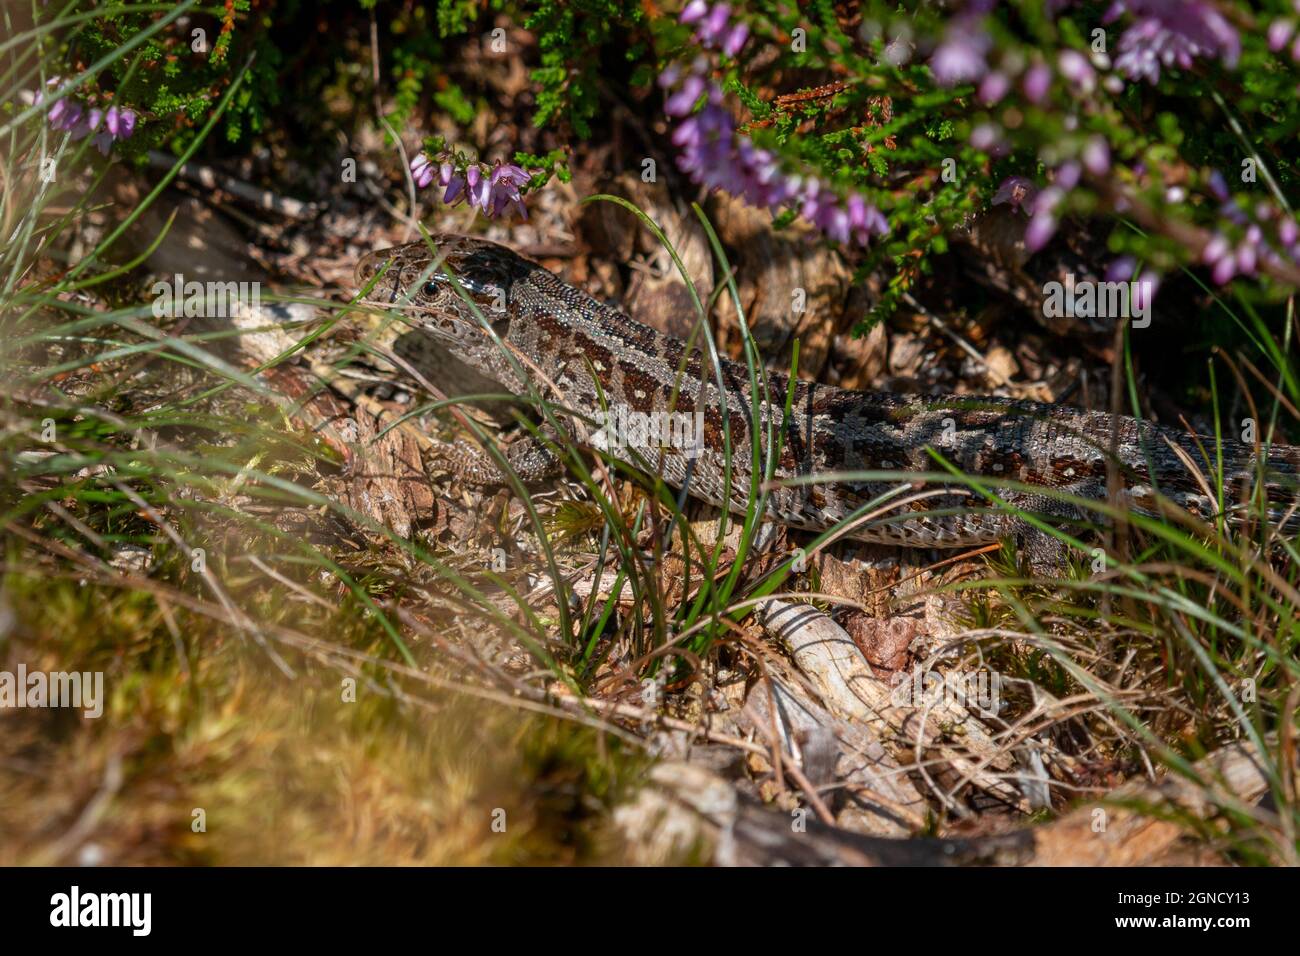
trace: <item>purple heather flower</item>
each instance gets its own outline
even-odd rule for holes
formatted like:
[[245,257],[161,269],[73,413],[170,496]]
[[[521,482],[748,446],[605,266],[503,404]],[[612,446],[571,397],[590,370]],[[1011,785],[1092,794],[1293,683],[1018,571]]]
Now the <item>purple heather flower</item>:
[[1065,197],[1065,190],[1055,184],[1040,191],[1033,205],[1033,215],[1025,233],[1024,239],[1026,247],[1030,252],[1035,252],[1043,248],[1049,242],[1056,231],[1059,224],[1055,212],[1056,208]]
[[[53,104],[48,113],[48,120],[51,126],[56,129],[66,129],[69,125],[68,116],[75,109],[78,119],[80,114],[80,108],[74,103],[66,99],[60,99]],[[76,123],[74,118],[71,123]]]
[[481,167],[476,165],[471,165],[466,172],[468,188],[468,200],[471,205],[479,209],[486,215],[492,215],[492,187],[490,175],[484,173]]
[[849,214],[835,204],[833,199],[822,204],[814,221],[818,225],[834,240],[846,245],[850,239],[850,221]]
[[1116,0],[1104,18],[1107,23],[1126,11],[1134,15],[1135,23],[1120,37],[1115,67],[1132,79],[1145,79],[1154,84],[1159,80],[1161,67],[1189,69],[1195,57],[1217,58],[1230,68],[1234,67],[1240,54],[1240,40],[1235,30],[1208,0]]
[[998,72],[991,72],[981,82],[978,92],[979,99],[987,105],[991,105],[1001,100],[1008,93],[1010,86],[1010,81],[1005,74]]
[[1032,253],[1041,250],[1050,240],[1056,231],[1058,224],[1054,216],[1049,213],[1036,213],[1025,230],[1024,239],[1026,249]]
[[1106,140],[1100,136],[1093,136],[1086,143],[1081,153],[1081,159],[1084,166],[1090,174],[1096,177],[1102,177],[1109,171],[1111,163],[1109,146]]
[[694,23],[702,19],[707,13],[709,9],[709,4],[704,0],[691,0],[684,8],[679,18],[679,22],[686,25]]
[[1058,65],[1061,75],[1083,94],[1089,94],[1095,87],[1095,73],[1087,58],[1076,50],[1068,49],[1062,51],[1058,58]]
[[987,152],[996,148],[1001,140],[1001,130],[997,125],[990,123],[983,123],[976,126],[970,133],[969,142],[972,147]]
[[410,163],[410,169],[413,180],[417,188],[425,188],[434,180],[435,170],[428,156],[421,151]]
[[84,111],[82,105],[74,101],[68,101],[68,106],[56,128],[73,133],[75,138],[75,132],[83,122]]
[[1270,24],[1267,31],[1268,45],[1273,52],[1279,52],[1291,39],[1295,26],[1294,22],[1288,19],[1277,19]]
[[110,132],[105,128],[97,132],[93,137],[92,141],[95,146],[103,155],[107,156],[110,151],[114,138]]
[[97,108],[91,108],[84,118],[79,121],[71,130],[71,139],[75,141],[85,138],[98,130],[103,118],[103,112]]
[[848,197],[847,204],[849,225],[861,245],[866,245],[872,229],[883,229],[883,218],[879,212],[869,205],[861,195],[854,193]]
[[1221,234],[1215,233],[1202,249],[1201,258],[1207,264],[1214,264],[1227,255],[1230,249],[1227,239]]
[[690,113],[705,90],[706,85],[704,79],[698,75],[692,74],[686,78],[679,90],[667,99],[664,105],[664,110],[669,116],[678,117],[685,116]]
[[1139,277],[1133,296],[1133,304],[1135,309],[1144,310],[1152,304],[1154,297],[1160,288],[1161,276],[1153,270],[1147,270]]
[[1209,189],[1211,193],[1219,202],[1224,203],[1228,202],[1231,197],[1225,178],[1219,170],[1213,168],[1209,175],[1207,183]]
[[1236,271],[1236,265],[1233,255],[1224,255],[1217,260],[1212,269],[1212,278],[1215,283],[1219,285],[1225,284],[1232,279]]
[[1248,224],[1249,218],[1245,211],[1234,200],[1224,204],[1220,210],[1220,214],[1225,218],[1239,226],[1244,226]]
[[1038,191],[1035,185],[1026,177],[1018,176],[1010,176],[1003,180],[992,199],[992,205],[999,205],[1005,203],[1024,212],[1028,212],[1036,200]]
[[1300,228],[1293,219],[1286,217],[1281,220],[1278,227],[1278,233],[1280,241],[1287,246],[1292,246],[1300,235]]
[[517,188],[527,184],[531,180],[531,176],[520,166],[510,163],[498,164],[493,168],[492,179],[493,184],[504,183]]
[[1116,258],[1108,265],[1104,273],[1104,282],[1119,282],[1128,281],[1134,274],[1136,267],[1136,261],[1133,256],[1125,255]]
[[448,180],[443,198],[443,202],[448,205],[454,205],[466,196],[468,186],[467,179],[464,175],[458,174],[453,174]]
[[749,36],[749,26],[744,23],[739,23],[728,32],[721,46],[722,52],[729,57],[735,57],[740,51]]
[[1248,243],[1243,243],[1238,249],[1236,253],[1236,262],[1239,272],[1246,275],[1250,275],[1254,273],[1257,265],[1257,252],[1255,246]]
[[490,178],[492,193],[492,216],[498,217],[509,208],[515,208],[523,219],[528,218],[519,188],[530,182],[531,177],[522,167],[510,163],[494,165]]
[[1025,73],[1022,83],[1022,88],[1027,100],[1036,105],[1041,103],[1049,91],[1052,77],[1050,68],[1045,63],[1036,63]]
[[1054,212],[1056,208],[1066,196],[1066,190],[1060,186],[1054,184],[1047,187],[1039,193],[1033,207],[1035,215]]
[[411,164],[413,178],[421,189],[436,180],[443,192],[442,201],[449,206],[465,201],[491,218],[496,218],[513,208],[526,220],[527,214],[520,189],[532,179],[526,170],[515,164],[498,162],[489,170],[476,163],[468,164],[463,173],[458,171],[451,161],[444,160],[437,166],[422,152]]
[[[730,38],[728,28],[731,15],[731,10],[729,5],[725,3],[718,3],[712,7],[696,28],[695,37],[698,43],[705,47],[713,47],[721,45]],[[740,41],[743,45],[743,36]]]
[[1066,162],[1056,169],[1053,181],[1056,186],[1067,191],[1074,188],[1078,184],[1081,174],[1081,165],[1076,161],[1071,160]]
[[992,43],[991,37],[982,27],[977,17],[966,16],[955,19],[949,26],[942,42],[936,49],[929,62],[930,68],[937,82],[944,86],[952,86],[977,79],[988,70],[985,58]]
[[[854,239],[866,245],[872,232],[886,233],[889,226],[882,213],[860,196],[850,195],[844,202],[834,192],[822,189],[820,182],[784,174],[771,152],[756,147],[751,140],[737,133],[730,114],[723,105],[722,89],[704,76],[708,62],[697,64],[664,104],[665,113],[680,118],[670,137],[677,150],[676,164],[694,182],[705,187],[723,190],[744,200],[748,204],[772,209],[793,208],[836,241],[847,243]],[[665,72],[659,83],[666,88],[674,86],[679,76]],[[718,4],[701,29],[711,26],[715,18],[726,25],[716,11],[726,4]],[[521,184],[528,179],[522,169],[508,175]],[[697,113],[690,112],[703,95],[706,103]],[[498,205],[510,201],[496,198]]]

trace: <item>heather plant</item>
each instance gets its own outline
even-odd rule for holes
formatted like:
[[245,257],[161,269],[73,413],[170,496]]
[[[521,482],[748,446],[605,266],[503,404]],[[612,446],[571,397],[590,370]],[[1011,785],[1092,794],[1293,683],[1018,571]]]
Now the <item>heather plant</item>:
[[1278,3],[1267,13],[1191,0],[1098,4],[975,2],[901,10],[890,4],[862,4],[852,21],[838,17],[830,5],[753,4],[741,9],[693,0],[664,34],[666,113],[681,119],[673,136],[682,168],[697,181],[816,223],[834,240],[872,248],[868,264],[888,271],[890,287],[880,308],[887,311],[975,212],[1007,202],[1026,217],[1024,243],[1031,254],[1045,248],[1067,216],[1088,217],[1107,233],[1109,276],[1127,278],[1139,266],[1152,286],[1173,269],[1201,266],[1216,285],[1240,277],[1253,286],[1251,301],[1274,301],[1299,279],[1294,161],[1277,147],[1296,127],[1297,58],[1296,9]]
[[[1024,217],[1027,251],[1040,251],[1070,217],[1085,217],[1105,233],[1108,277],[1142,276],[1155,289],[1163,276],[1188,267],[1219,287],[1240,277],[1234,292],[1258,306],[1274,302],[1300,279],[1300,230],[1292,210],[1297,170],[1283,146],[1296,131],[1300,57],[1300,11],[1280,1],[1252,7],[1199,0],[922,4],[907,10],[886,3],[798,5],[768,0],[737,6],[696,0],[661,13],[627,2],[469,4],[445,0],[431,8],[366,0],[331,3],[315,11],[284,1],[254,12],[241,0],[213,9],[186,2],[166,11],[146,5],[85,19],[77,2],[40,34],[38,46],[56,48],[64,68],[32,83],[50,126],[130,159],[161,143],[182,151],[224,87],[245,64],[252,72],[221,120],[229,143],[261,132],[277,97],[293,21],[327,16],[332,28],[312,62],[295,64],[305,84],[328,90],[352,72],[371,69],[366,21],[383,17],[393,36],[380,50],[379,77],[394,93],[387,124],[400,134],[422,110],[464,132],[478,110],[473,86],[451,66],[456,44],[480,42],[490,51],[510,42],[502,22],[533,30],[536,47],[530,122],[547,131],[547,149],[486,157],[468,134],[452,143],[432,137],[408,165],[417,187],[438,179],[437,198],[473,203],[487,215],[524,214],[524,197],[566,170],[568,149],[587,138],[602,95],[661,103],[677,167],[705,190],[725,190],[772,211],[778,225],[801,217],[853,252],[862,270],[881,269],[888,283],[875,315],[888,314],[975,213],[1006,203]],[[118,43],[125,55],[99,62]]]

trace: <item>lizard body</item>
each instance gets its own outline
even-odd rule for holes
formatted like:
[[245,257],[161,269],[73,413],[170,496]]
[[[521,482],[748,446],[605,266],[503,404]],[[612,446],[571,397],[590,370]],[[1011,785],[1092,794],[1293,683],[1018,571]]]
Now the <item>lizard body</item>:
[[[760,438],[779,429],[783,440],[774,478],[811,481],[772,489],[767,502],[768,516],[789,526],[816,531],[829,529],[882,496],[897,495],[895,507],[850,531],[849,538],[897,545],[948,548],[984,544],[1015,534],[1038,566],[1061,564],[1060,544],[1009,510],[989,507],[986,499],[959,483],[934,484],[919,494],[900,481],[816,481],[816,476],[859,471],[940,472],[931,448],[966,475],[1016,481],[1157,514],[1156,494],[1207,520],[1218,512],[1214,439],[1132,418],[1047,404],[979,396],[911,396],[845,390],[803,381],[795,382],[790,415],[784,415],[788,377],[769,372],[760,403]],[[609,307],[509,249],[484,240],[441,234],[433,237],[436,257],[423,242],[372,252],[357,265],[358,286],[372,285],[367,302],[400,309],[411,323],[479,373],[519,394],[538,393],[589,423],[620,425],[624,434],[598,428],[595,442],[615,457],[659,472],[667,483],[710,503],[744,512],[749,502],[752,464],[751,387],[747,366],[722,359],[716,369],[704,354]],[[1242,514],[1256,479],[1263,473],[1270,517],[1293,531],[1300,448],[1276,445],[1264,448],[1224,439],[1222,446],[1224,507],[1232,521]],[[1077,510],[1043,493],[1007,490],[1000,497],[1017,508],[1063,520],[1084,518]],[[724,397],[732,445],[730,498],[724,503]],[[1107,476],[1112,457],[1121,481],[1118,498],[1107,496]],[[664,441],[683,420],[693,442]],[[467,300],[473,301],[503,344],[489,336]],[[534,457],[531,452],[511,458],[523,465]]]

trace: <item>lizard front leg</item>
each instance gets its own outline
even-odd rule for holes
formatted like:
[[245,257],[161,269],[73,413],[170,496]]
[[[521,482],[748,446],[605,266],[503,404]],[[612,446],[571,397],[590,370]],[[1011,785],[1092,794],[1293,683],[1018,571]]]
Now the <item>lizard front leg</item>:
[[[1059,577],[1067,571],[1070,548],[1066,543],[1022,518],[1017,517],[1013,522],[1012,528],[1018,553],[1026,555],[1030,572],[1038,577]],[[1055,527],[1076,531],[1086,518],[1078,507],[1046,495],[1028,494],[1009,494],[1004,496],[1010,504],[1045,521]]]

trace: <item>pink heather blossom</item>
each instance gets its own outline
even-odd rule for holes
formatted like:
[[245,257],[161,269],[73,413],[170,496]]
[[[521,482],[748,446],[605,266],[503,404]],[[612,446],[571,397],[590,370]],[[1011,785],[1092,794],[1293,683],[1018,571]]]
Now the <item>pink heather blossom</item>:
[[1058,67],[1061,74],[1076,89],[1085,95],[1092,92],[1095,87],[1095,73],[1090,63],[1084,55],[1075,50],[1067,49],[1060,53],[1058,59]]
[[1038,106],[1044,99],[1050,88],[1052,75],[1049,67],[1042,63],[1036,63],[1025,73],[1022,83],[1022,89],[1028,101]]
[[1236,253],[1236,263],[1239,272],[1246,275],[1250,275],[1254,273],[1257,265],[1257,252],[1255,247],[1247,243],[1239,247]]
[[988,106],[998,102],[1006,95],[1010,88],[1010,80],[1002,72],[991,72],[982,81],[978,91],[978,98]]
[[[1200,259],[1211,268],[1211,277],[1216,284],[1223,285],[1237,275],[1254,276],[1261,260],[1272,264],[1280,261],[1275,251],[1265,244],[1263,230],[1257,225],[1251,224],[1234,248],[1228,238],[1221,233],[1215,233],[1202,249]],[[1291,248],[1296,232],[1293,222],[1290,229],[1278,228],[1279,239],[1294,258],[1295,250]]]
[[1133,256],[1125,255],[1116,258],[1107,266],[1103,277],[1105,282],[1118,282],[1129,281],[1136,269],[1136,261]]
[[689,25],[703,19],[708,12],[709,8],[709,4],[704,0],[691,0],[684,8],[679,18],[679,22],[685,25]]
[[[133,135],[137,121],[137,114],[129,108],[112,105],[105,111],[98,108],[84,109],[81,103],[69,97],[57,99],[49,108],[46,118],[52,129],[69,133],[72,140],[77,141],[91,135],[92,142],[101,153],[108,155],[114,142],[128,139]],[[58,87],[63,81],[55,76],[47,82],[47,87]],[[46,98],[43,91],[36,97],[36,105],[41,105]]]
[[472,206],[477,208],[487,215],[491,215],[492,203],[492,188],[489,174],[485,173],[481,166],[475,164],[467,167],[466,172],[468,203]]
[[527,219],[527,212],[520,189],[530,181],[531,175],[519,165],[497,162],[490,171],[476,163],[467,164],[464,172],[459,172],[452,162],[445,160],[435,167],[433,161],[422,151],[411,163],[411,174],[418,188],[424,188],[436,181],[443,192],[441,201],[450,207],[464,200],[490,218],[499,218],[510,210],[516,211],[522,219]]
[[[723,101],[721,88],[693,72],[665,104],[665,111],[675,116],[684,102],[687,113],[706,91],[704,107],[680,120],[670,138],[678,152],[677,165],[695,183],[736,195],[751,205],[774,210],[793,208],[837,242],[868,244],[872,235],[887,234],[889,225],[883,214],[863,197],[852,193],[845,199],[816,179],[783,174],[774,156],[737,132]],[[678,76],[659,77],[671,88]]]
[[1150,307],[1161,283],[1161,276],[1153,270],[1146,270],[1139,278],[1133,296],[1134,309],[1143,310]]
[[1295,244],[1300,235],[1300,229],[1292,218],[1285,218],[1279,223],[1278,230],[1278,235],[1280,240],[1284,245],[1289,246]]
[[934,52],[929,63],[930,68],[937,82],[943,86],[951,86],[981,78],[987,71],[986,56],[992,44],[991,36],[982,28],[979,17],[965,16],[953,20],[949,25],[943,40]]
[[664,110],[670,117],[681,117],[690,113],[705,90],[705,80],[700,76],[693,74],[686,78],[680,89],[665,101]]
[[1046,246],[1057,230],[1059,223],[1055,212],[1056,208],[1064,198],[1065,192],[1060,186],[1052,185],[1042,190],[1035,201],[1033,216],[1026,230],[1024,238],[1026,249],[1035,253]]
[[90,108],[83,121],[79,122],[71,131],[71,139],[77,141],[96,132],[101,124],[104,112],[97,108]]
[[1279,19],[1274,21],[1268,26],[1267,35],[1269,48],[1274,52],[1280,51],[1288,42],[1291,38],[1295,28],[1294,22],[1287,19]]
[[970,134],[969,141],[972,147],[987,152],[994,150],[1001,143],[1001,128],[991,123],[982,123],[973,128]]
[[749,36],[749,26],[744,23],[738,23],[728,32],[721,46],[723,53],[730,57],[735,57],[740,51]]
[[440,184],[446,188],[442,200],[446,205],[453,205],[462,200],[465,196],[467,189],[467,180],[463,174],[456,173],[454,167],[449,163],[444,163],[440,170]]
[[496,164],[493,169],[490,177],[491,189],[491,211],[487,214],[497,218],[510,208],[516,210],[523,219],[527,220],[527,213],[522,198],[520,188],[528,184],[531,177],[523,168],[513,164]]
[[1027,177],[1017,176],[1011,176],[1003,180],[992,199],[992,205],[1009,204],[1014,208],[1026,213],[1032,208],[1038,193],[1036,186]]
[[81,106],[74,101],[62,99],[55,102],[48,114],[48,120],[53,129],[66,131],[72,129],[81,118],[82,110]]
[[1240,54],[1240,40],[1236,31],[1209,0],[1116,0],[1104,16],[1103,22],[1111,22],[1126,11],[1136,20],[1120,37],[1115,67],[1133,80],[1144,79],[1153,84],[1159,80],[1162,67],[1190,69],[1195,58],[1219,59],[1229,68],[1234,68]]
[[[697,184],[726,191],[753,205],[770,209],[793,208],[837,242],[868,244],[871,234],[886,234],[889,226],[882,212],[860,195],[851,194],[845,199],[815,180],[784,174],[771,152],[757,148],[749,138],[739,134],[725,106],[721,88],[707,78],[709,60],[701,54],[683,78],[681,66],[672,63],[658,76],[658,85],[667,91],[664,113],[679,120],[670,137],[677,150],[676,164]],[[724,56],[735,57],[747,41],[750,29],[746,23],[731,23],[731,7],[726,3],[709,4],[706,0],[691,0],[681,12],[679,23],[696,26],[694,41],[705,49],[719,49]],[[696,105],[704,97],[705,103],[697,112]],[[475,194],[474,183],[469,184],[471,196]]]
[[1208,186],[1212,195],[1221,203],[1225,203],[1229,201],[1231,197],[1226,181],[1221,171],[1215,169],[1210,172],[1208,179]]
[[1232,279],[1236,271],[1236,265],[1233,256],[1229,254],[1221,257],[1214,265],[1212,269],[1212,278],[1215,283],[1222,286]]
[[426,188],[434,179],[434,167],[427,156],[422,151],[410,162],[410,168],[413,180],[417,188]]
[[734,57],[740,50],[748,37],[749,29],[745,23],[731,24],[731,7],[726,3],[717,3],[711,7],[706,3],[692,1],[683,11],[678,20],[684,25],[696,24],[695,41],[704,48],[719,48],[728,56]]
[[1058,223],[1052,215],[1044,213],[1034,215],[1025,231],[1024,240],[1026,249],[1031,252],[1036,252],[1045,247],[1055,233]]
[[1072,160],[1064,163],[1054,171],[1053,184],[1064,190],[1071,190],[1077,185],[1081,175],[1081,164]]
[[1105,139],[1100,136],[1092,136],[1086,143],[1081,153],[1081,159],[1084,166],[1090,174],[1096,177],[1102,177],[1109,172],[1111,162],[1109,146]]
[[1220,234],[1214,234],[1202,249],[1201,258],[1207,264],[1213,264],[1229,252],[1229,244],[1227,238]]

